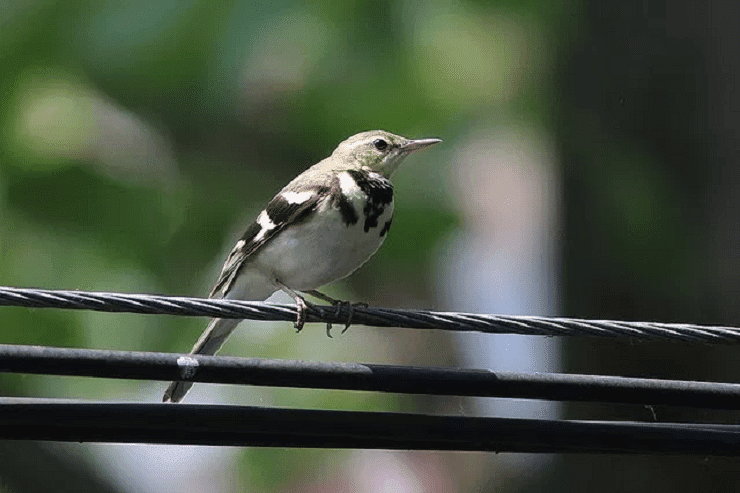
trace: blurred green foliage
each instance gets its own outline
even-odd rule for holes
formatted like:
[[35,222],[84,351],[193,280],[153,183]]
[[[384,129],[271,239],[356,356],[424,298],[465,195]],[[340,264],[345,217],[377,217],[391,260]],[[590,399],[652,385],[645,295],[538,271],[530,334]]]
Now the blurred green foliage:
[[[277,190],[297,173],[329,154],[339,141],[361,130],[381,128],[413,137],[441,136],[450,150],[475,122],[506,114],[538,122],[551,122],[551,67],[558,47],[568,36],[569,2],[429,2],[422,5],[407,1],[296,2],[289,0],[258,2],[182,0],[112,2],[23,0],[3,3],[0,24],[0,262],[0,281],[2,285],[194,295],[206,295],[235,236]],[[396,179],[399,198],[393,232],[381,253],[338,289],[350,298],[416,300],[431,306],[430,283],[435,245],[460,223],[443,183],[451,151],[442,150],[409,160]],[[5,308],[2,314],[2,343],[149,350],[187,350],[204,324],[203,320]],[[326,341],[322,329],[297,338],[286,323],[255,330],[255,344],[240,343],[245,355],[282,357],[391,360],[405,351],[372,337],[352,352]],[[141,383],[2,377],[0,393],[73,397],[136,396],[145,389]],[[243,455],[256,487],[274,491],[309,470],[299,455],[261,449]],[[268,399],[271,404],[372,409],[410,407],[393,397],[317,392],[273,392]],[[320,453],[305,453],[315,461],[325,460]],[[290,460],[280,472],[271,466]]]
[[[1,282],[10,285],[196,294],[206,293],[226,249],[243,224],[292,176],[329,153],[340,140],[362,129],[383,128],[413,136],[440,135],[454,145],[455,136],[481,111],[527,99],[530,89],[510,80],[539,74],[546,61],[541,25],[547,12],[508,3],[503,9],[469,3],[454,6],[434,1],[422,9],[405,2],[206,2],[193,0],[115,4],[83,1],[9,3],[0,40],[0,130]],[[353,288],[366,298],[372,294],[372,282],[403,266],[408,277],[424,275],[433,247],[458,221],[444,200],[429,200],[427,190],[444,199],[443,153],[427,153],[399,173],[397,188],[411,197],[400,202],[394,237],[378,259],[373,259]],[[12,341],[79,345],[83,340],[72,327],[78,315],[60,314],[71,327],[63,330],[52,314],[32,313],[21,323],[8,323],[7,334],[24,327]],[[147,333],[141,346],[164,350],[163,336]],[[161,320],[153,325],[199,326],[201,321]],[[175,331],[163,329],[164,339],[181,340]],[[53,341],[37,334],[55,333]]]
[[[707,35],[700,2],[681,10],[657,2],[489,1],[352,0],[343,2],[279,0],[268,2],[185,0],[98,2],[89,0],[19,0],[0,3],[0,285],[194,295],[206,295],[234,239],[274,193],[300,171],[328,155],[341,140],[362,130],[381,128],[412,137],[442,137],[446,144],[408,160],[394,179],[398,195],[392,234],[380,252],[351,278],[327,289],[334,296],[400,305],[431,307],[440,245],[455,231],[467,227],[459,198],[450,193],[453,170],[475,170],[475,164],[458,161],[471,135],[492,136],[494,127],[533,127],[557,149],[559,169],[546,171],[562,180],[562,252],[563,302],[568,315],[671,320],[732,317],[738,279],[734,218],[725,208],[734,190],[734,137],[710,122],[726,122],[723,79],[706,76],[721,38]],[[2,343],[161,351],[188,350],[205,323],[203,319],[2,308]],[[350,331],[351,339],[327,339],[321,327],[310,327],[297,337],[288,324],[244,324],[224,351],[245,356],[405,363],[421,352],[424,363],[447,364],[457,356],[448,343],[397,335],[391,343],[375,331]],[[291,490],[305,478],[337,472],[336,454],[329,451],[264,450],[243,450],[238,477],[257,491]],[[136,382],[2,375],[0,394],[85,398],[158,399],[163,385]],[[223,395],[252,404],[350,409],[413,410],[415,399],[378,394],[228,387]],[[716,355],[661,351],[662,362],[633,350],[595,351],[591,342],[575,343],[566,363],[572,371],[670,372],[690,360],[709,369],[723,366]],[[588,471],[577,457],[571,474],[563,474],[563,486]],[[720,95],[713,107],[711,87]]]

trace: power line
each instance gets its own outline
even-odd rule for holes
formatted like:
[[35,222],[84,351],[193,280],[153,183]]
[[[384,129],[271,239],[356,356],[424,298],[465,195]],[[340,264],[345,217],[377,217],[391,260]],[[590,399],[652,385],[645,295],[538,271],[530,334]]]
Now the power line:
[[310,362],[304,361],[193,355],[186,356],[166,353],[109,351],[31,346],[0,345],[0,372],[4,372],[168,381],[182,379],[198,382],[268,386],[373,391],[419,394],[516,398],[562,401],[575,401],[687,406],[722,409],[740,409],[740,384],[565,374],[498,372],[486,370],[434,367],[415,367],[373,364]]
[[[510,452],[561,452],[736,455],[740,452],[740,426],[704,424],[561,421],[246,407],[85,402],[0,398],[0,439],[15,439],[255,446],[503,451]],[[312,388],[577,401],[675,405],[737,410],[740,406],[740,385],[734,384],[583,375],[518,373],[454,368],[412,367],[353,363],[330,363],[42,347],[0,345],[0,372],[205,382]],[[352,316],[353,323],[375,326],[555,336],[560,335],[723,343],[740,343],[740,329],[697,325],[520,316],[507,316],[356,307]],[[296,307],[263,303],[132,294],[41,290],[0,287],[0,305],[176,315],[294,321]],[[312,306],[308,321],[344,324],[349,315],[346,307]]]
[[63,441],[289,447],[442,450],[545,453],[567,452],[653,454],[739,455],[740,451],[740,426],[674,423],[568,421],[452,416],[437,416],[403,413],[315,410],[236,406],[76,402],[35,399],[0,398],[0,439],[45,440]]
[[[740,342],[740,329],[734,327],[708,326],[680,323],[636,322],[549,317],[493,315],[365,307],[354,307],[351,323],[371,326],[482,332],[487,333],[550,336],[588,336],[650,340],[671,340],[693,342],[735,344]],[[133,294],[31,289],[0,287],[0,305],[45,308],[79,309],[101,311],[249,319],[256,320],[294,321],[297,314],[293,305],[276,305],[270,303]],[[350,315],[347,307],[312,305],[307,318],[309,322],[344,324]]]

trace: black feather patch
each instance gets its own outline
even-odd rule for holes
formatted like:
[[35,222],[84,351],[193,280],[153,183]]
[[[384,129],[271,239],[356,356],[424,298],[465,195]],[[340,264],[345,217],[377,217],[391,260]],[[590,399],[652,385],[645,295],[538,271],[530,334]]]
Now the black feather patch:
[[347,171],[360,189],[364,192],[367,197],[367,201],[363,211],[365,216],[364,231],[368,232],[370,228],[378,227],[378,219],[382,214],[387,206],[393,202],[393,186],[389,180],[379,175],[359,170],[349,170]]
[[390,220],[386,221],[386,222],[380,232],[380,237],[383,237],[390,229],[392,221],[392,217]]
[[358,221],[358,215],[353,205],[342,191],[339,177],[335,176],[332,181],[331,186],[331,194],[332,206],[338,209],[341,215],[343,223],[348,226],[355,225]]
[[[262,229],[262,227],[257,221],[253,221],[250,225],[240,239],[247,243],[251,242],[259,233]],[[232,251],[232,254],[236,252]]]
[[[294,224],[299,223],[306,219],[314,209],[316,202],[328,192],[328,188],[322,186],[314,188],[315,192],[313,196],[305,201],[300,203],[292,203],[287,200],[280,194],[276,195],[266,207],[265,212],[277,229],[282,229],[287,223]],[[306,203],[314,205],[311,207],[306,207]]]

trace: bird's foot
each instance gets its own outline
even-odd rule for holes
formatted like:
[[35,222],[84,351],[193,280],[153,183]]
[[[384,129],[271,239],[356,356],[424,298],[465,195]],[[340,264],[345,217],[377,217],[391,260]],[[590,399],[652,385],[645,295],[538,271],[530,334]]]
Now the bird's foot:
[[349,328],[351,324],[355,309],[357,307],[367,308],[369,305],[365,302],[356,302],[340,301],[337,305],[337,317],[341,312],[342,309],[345,305],[349,311],[347,320],[344,328],[340,334],[344,334]]
[[[345,326],[341,333],[343,334],[347,331],[351,324],[355,307],[368,307],[369,305],[364,302],[352,302],[336,299],[315,290],[306,291],[306,293],[329,303],[336,308],[335,316],[338,317],[340,316],[344,307],[347,307],[349,311],[347,321],[345,322]],[[326,327],[326,332],[328,337],[331,338],[332,323],[327,322]]]

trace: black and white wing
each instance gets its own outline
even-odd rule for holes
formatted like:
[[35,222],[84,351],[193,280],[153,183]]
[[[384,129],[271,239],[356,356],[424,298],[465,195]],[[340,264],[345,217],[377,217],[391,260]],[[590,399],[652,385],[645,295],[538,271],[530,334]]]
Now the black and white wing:
[[314,182],[302,187],[294,185],[285,189],[276,195],[248,228],[229,255],[223,267],[219,278],[209,297],[221,297],[228,293],[244,263],[280,232],[291,225],[304,221],[316,211],[321,201],[330,194],[330,187]]

